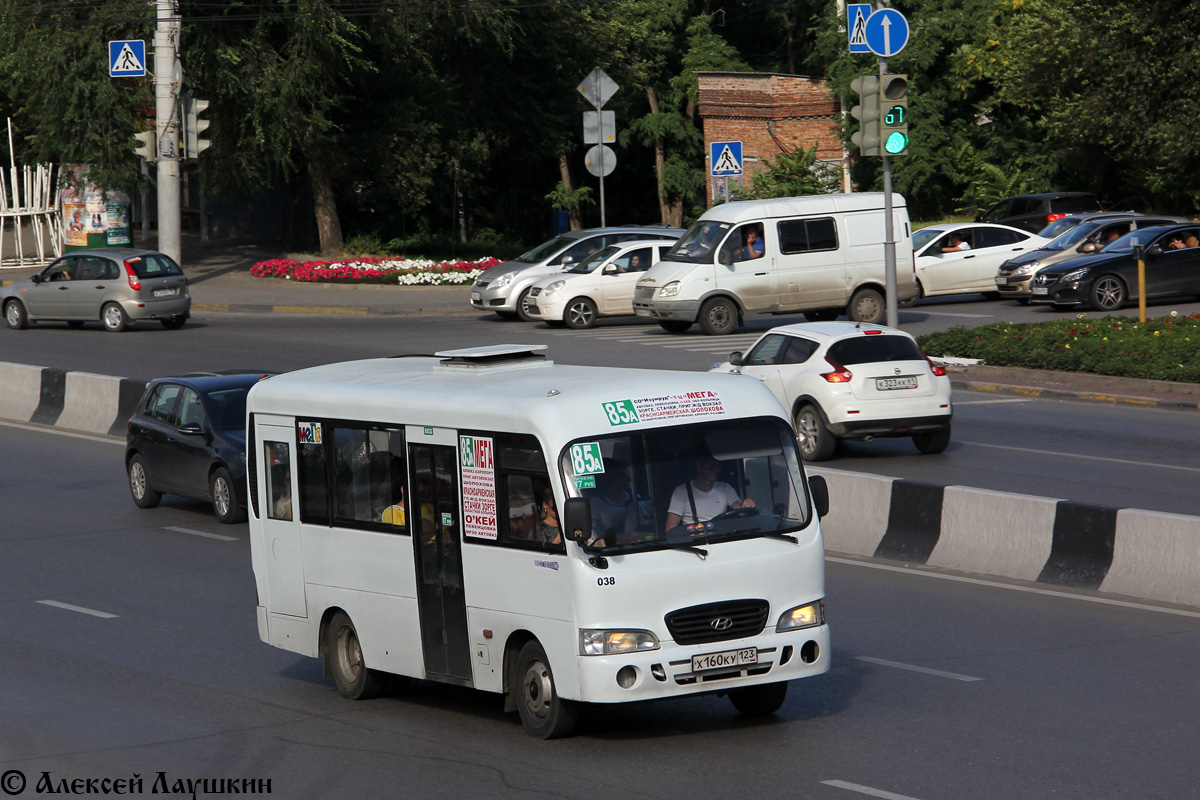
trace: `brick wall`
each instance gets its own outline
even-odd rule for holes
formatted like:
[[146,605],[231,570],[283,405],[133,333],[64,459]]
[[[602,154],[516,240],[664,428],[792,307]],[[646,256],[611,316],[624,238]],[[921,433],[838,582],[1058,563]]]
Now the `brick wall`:
[[[710,168],[707,161],[710,142],[742,141],[744,180],[762,167],[762,159],[776,159],[781,152],[817,147],[817,159],[838,163],[844,156],[839,130],[839,106],[826,81],[809,77],[763,73],[706,72],[698,74],[699,84],[698,113],[702,120],[705,141],[706,175]],[[709,179],[708,202],[712,203],[713,181]]]

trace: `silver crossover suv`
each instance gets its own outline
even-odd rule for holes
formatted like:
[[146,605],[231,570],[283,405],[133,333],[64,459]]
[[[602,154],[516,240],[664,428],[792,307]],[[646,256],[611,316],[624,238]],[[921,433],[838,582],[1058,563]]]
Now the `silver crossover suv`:
[[534,319],[528,312],[528,297],[533,284],[542,277],[561,272],[603,248],[616,243],[631,240],[677,239],[685,233],[682,229],[656,225],[585,229],[564,233],[513,259],[504,262],[483,272],[471,287],[470,298],[471,305],[478,310],[495,312],[502,318],[530,321]]
[[190,315],[190,298],[187,280],[179,266],[168,256],[160,252],[113,248],[76,251],[61,257],[30,278],[0,289],[0,303],[6,323],[11,329],[24,329],[31,323],[46,321],[64,321],[76,328],[89,321],[100,321],[106,330],[118,333],[136,321],[157,320],[166,328],[172,330],[181,328]]

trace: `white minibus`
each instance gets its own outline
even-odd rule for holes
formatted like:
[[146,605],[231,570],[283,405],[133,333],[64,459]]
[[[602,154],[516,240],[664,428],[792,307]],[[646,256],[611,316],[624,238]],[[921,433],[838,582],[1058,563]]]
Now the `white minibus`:
[[284,374],[255,385],[248,398],[249,521],[260,639],[275,646],[324,660],[325,673],[345,697],[363,700],[415,677],[500,693],[531,735],[549,739],[570,733],[582,703],[613,703],[701,694],[726,694],[743,714],[771,714],[783,703],[788,681],[827,672],[830,665],[829,631],[824,619],[824,554],[818,519],[828,507],[827,489],[819,476],[806,480],[788,415],[764,385],[732,375],[555,365],[540,352],[545,345],[498,345],[437,353],[336,363]]

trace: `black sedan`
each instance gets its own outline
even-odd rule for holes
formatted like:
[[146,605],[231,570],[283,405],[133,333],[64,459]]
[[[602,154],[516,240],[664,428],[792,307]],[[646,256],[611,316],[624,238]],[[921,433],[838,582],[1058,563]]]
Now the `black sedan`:
[[1108,312],[1117,310],[1127,302],[1138,300],[1138,271],[1134,243],[1144,246],[1146,299],[1186,295],[1200,296],[1200,225],[1191,223],[1134,230],[1109,244],[1099,253],[1087,259],[1074,259],[1042,269],[1033,280],[1031,299],[1035,302],[1048,302],[1058,306],[1087,305],[1097,311]]
[[250,388],[268,375],[254,373],[226,375],[205,374],[155,379],[150,382],[127,426],[126,472],[133,501],[141,508],[155,508],[166,493],[212,502],[216,516],[221,523],[234,523],[244,519],[247,498],[245,458],[246,398]]

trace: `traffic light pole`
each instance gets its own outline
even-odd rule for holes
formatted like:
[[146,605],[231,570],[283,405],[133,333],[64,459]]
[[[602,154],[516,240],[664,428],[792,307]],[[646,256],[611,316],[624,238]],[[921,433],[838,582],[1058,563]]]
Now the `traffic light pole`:
[[158,249],[181,264],[181,213],[179,136],[177,99],[178,95],[176,46],[178,41],[179,21],[176,13],[174,0],[156,0],[157,21],[154,52],[157,148],[157,187]]
[[[880,141],[880,154],[882,162],[885,212],[885,239],[884,243],[886,324],[891,327],[898,327],[897,280],[895,239],[892,192],[891,160]],[[880,91],[884,85],[883,76],[888,73],[886,57],[879,57]],[[881,105],[883,97],[881,93],[880,97]]]

